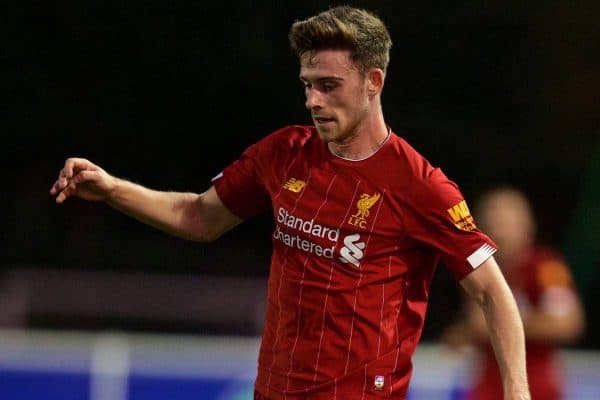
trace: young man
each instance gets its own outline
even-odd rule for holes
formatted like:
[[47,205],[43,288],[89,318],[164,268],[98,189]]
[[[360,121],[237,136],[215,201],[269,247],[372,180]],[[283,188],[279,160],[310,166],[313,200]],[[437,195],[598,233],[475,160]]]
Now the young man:
[[385,125],[380,101],[392,42],[381,20],[366,11],[348,7],[336,7],[292,26],[289,40],[300,61],[300,80],[305,84],[306,104],[315,126],[287,126],[249,147],[240,158],[213,179],[214,185],[203,194],[159,192],[114,177],[85,159],[68,159],[51,191],[59,204],[71,196],[103,201],[129,215],[172,234],[197,241],[212,241],[244,220],[262,212],[272,212],[275,221],[266,318],[255,386],[257,399],[406,399],[412,368],[411,359],[422,330],[431,278],[440,257],[485,313],[502,374],[505,399],[529,399],[525,368],[523,331],[515,302],[492,256],[497,246],[478,230],[457,187]]

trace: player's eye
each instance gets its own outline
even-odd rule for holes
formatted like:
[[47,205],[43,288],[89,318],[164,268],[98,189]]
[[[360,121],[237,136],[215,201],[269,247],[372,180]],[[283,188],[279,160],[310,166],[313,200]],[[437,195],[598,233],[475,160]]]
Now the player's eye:
[[328,81],[320,84],[320,87],[321,91],[326,92],[324,93],[330,92],[337,88],[338,86],[338,84],[333,82],[328,82]]

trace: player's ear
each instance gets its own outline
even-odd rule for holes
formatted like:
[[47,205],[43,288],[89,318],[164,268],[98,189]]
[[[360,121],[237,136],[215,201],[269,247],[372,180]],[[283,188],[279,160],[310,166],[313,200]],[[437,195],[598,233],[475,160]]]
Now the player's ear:
[[367,91],[370,97],[372,97],[380,93],[381,93],[384,84],[385,76],[382,70],[378,68],[373,68],[368,71],[366,75]]

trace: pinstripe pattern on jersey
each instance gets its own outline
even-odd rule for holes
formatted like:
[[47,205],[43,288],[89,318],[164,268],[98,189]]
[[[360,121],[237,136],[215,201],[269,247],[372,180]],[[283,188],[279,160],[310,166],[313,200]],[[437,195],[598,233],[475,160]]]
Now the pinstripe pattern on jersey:
[[[360,288],[360,284],[362,280],[363,274],[359,274],[359,279],[355,289],[353,309],[352,318],[350,327],[350,331],[348,347],[345,369],[344,370],[344,374],[347,374],[350,360],[353,333],[358,295]],[[380,201],[378,205],[377,210],[372,222],[363,252],[366,257],[369,243],[372,236],[373,230],[376,225],[377,220],[381,207],[384,202]],[[382,194],[385,195],[385,189]]]
[[366,392],[367,382],[367,369],[368,364],[365,363],[364,368],[364,375],[363,390],[361,400],[364,400]]
[[[275,355],[277,342],[279,338],[279,332],[280,328],[281,316],[278,314],[278,321],[275,335],[275,339],[271,350],[273,359],[271,364],[268,370],[269,372],[267,383],[267,397],[270,393],[270,385],[272,374],[272,370],[276,359]],[[283,267],[287,259],[287,253],[290,247],[286,247],[284,251],[284,259],[282,264],[281,269],[280,279],[277,291],[278,311],[277,313],[281,313],[281,304],[280,295],[284,273]],[[289,172],[293,166],[293,162],[290,162],[287,169],[283,182],[287,181],[289,177]],[[293,212],[297,207],[298,203],[300,199],[305,192],[304,189],[297,197],[294,205]],[[277,200],[281,194],[283,190],[283,185],[281,185],[278,192],[276,196],[274,196],[274,200]],[[306,180],[308,185],[310,178],[310,174]]]
[[[315,382],[318,374],[319,366],[320,355],[322,347],[322,343],[325,330],[325,319],[330,288],[336,260],[332,259],[330,266],[330,272],[328,284],[326,289],[323,307],[323,312],[322,317],[320,337],[314,371],[315,371],[313,378],[313,383]],[[338,229],[341,229],[348,217],[351,211],[357,195],[359,186],[361,181],[359,179],[356,183],[353,194],[350,200],[346,211],[344,216],[341,220],[338,226]],[[337,387],[337,378],[334,382],[334,400],[336,397],[335,395]]]
[[[312,253],[308,253],[304,260],[302,276],[300,282],[299,294],[298,299],[298,313],[296,335],[295,340],[290,353],[290,366],[287,374],[286,390],[289,389],[289,380],[290,374],[293,369],[293,360],[294,354],[298,340],[300,331],[301,311],[302,293],[304,278],[306,271],[306,265]],[[322,208],[327,202],[329,198],[329,193],[337,177],[337,173],[331,179],[327,188],[324,198],[322,202],[315,213],[312,219],[317,219]],[[308,182],[305,189],[306,191],[308,188]]]

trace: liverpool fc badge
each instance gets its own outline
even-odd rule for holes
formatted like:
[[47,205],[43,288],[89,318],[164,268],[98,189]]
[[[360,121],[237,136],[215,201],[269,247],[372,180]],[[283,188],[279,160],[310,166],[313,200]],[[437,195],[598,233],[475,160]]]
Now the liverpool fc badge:
[[355,214],[351,215],[348,221],[350,225],[356,226],[364,229],[367,225],[367,218],[370,214],[370,208],[378,201],[381,196],[380,192],[372,195],[366,193],[362,193],[360,197],[356,204],[357,210]]

